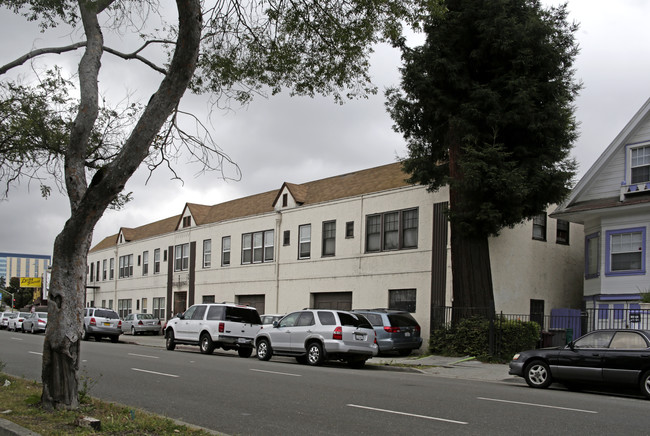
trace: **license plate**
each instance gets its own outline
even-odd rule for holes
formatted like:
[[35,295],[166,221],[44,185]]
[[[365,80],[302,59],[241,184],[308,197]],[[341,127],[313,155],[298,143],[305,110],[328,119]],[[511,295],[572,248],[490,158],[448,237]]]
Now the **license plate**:
[[405,336],[404,334],[405,337],[410,337],[411,335],[411,333],[409,332],[405,332]]
[[363,340],[365,339],[365,335],[361,334],[355,334],[355,340]]
[[106,326],[111,326],[110,322],[104,322],[103,325]]

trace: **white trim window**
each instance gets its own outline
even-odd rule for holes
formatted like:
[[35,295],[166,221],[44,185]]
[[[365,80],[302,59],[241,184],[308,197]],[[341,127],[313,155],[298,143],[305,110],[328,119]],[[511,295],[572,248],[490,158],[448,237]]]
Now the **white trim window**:
[[208,239],[203,241],[203,268],[210,268],[211,266],[211,241],[212,240]]
[[142,275],[144,276],[148,275],[149,265],[149,253],[148,251],[144,251],[142,257]]
[[274,231],[271,230],[242,234],[242,264],[270,262],[274,261]]
[[155,274],[159,274],[160,272],[160,264],[161,266],[160,259],[160,250],[159,248],[154,250],[154,269],[153,273]]
[[230,265],[231,249],[231,238],[230,236],[226,236],[222,238],[222,259],[221,264],[222,266],[226,266]]
[[174,271],[184,271],[189,269],[189,243],[184,244],[176,245],[174,250],[175,256]]
[[309,259],[311,255],[311,224],[307,224],[299,226],[299,248],[298,259]]
[[419,212],[417,208],[413,208],[370,215],[366,216],[366,252],[371,252],[388,251],[417,248],[418,242]]
[[109,261],[109,280],[113,280],[114,278],[114,273],[115,265],[114,258],[110,258]]
[[133,256],[131,253],[130,255],[120,256],[119,259],[119,278],[125,278],[129,277],[133,275]]
[[322,238],[323,236],[322,251],[322,255],[323,257],[335,255],[336,237],[336,221],[325,221],[323,223]]
[[596,233],[585,236],[585,279],[595,278],[599,276],[600,271],[599,267],[600,263],[600,233]]

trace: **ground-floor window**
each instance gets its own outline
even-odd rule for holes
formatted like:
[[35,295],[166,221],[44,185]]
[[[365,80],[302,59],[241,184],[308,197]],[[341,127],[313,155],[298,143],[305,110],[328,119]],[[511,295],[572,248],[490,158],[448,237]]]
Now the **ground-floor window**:
[[416,289],[398,289],[394,290],[389,290],[389,309],[405,310],[413,314],[416,310]]
[[153,313],[154,317],[161,319],[165,319],[165,298],[163,297],[154,297],[153,300]]
[[122,319],[124,318],[131,313],[132,313],[132,299],[119,299],[118,302],[118,314]]

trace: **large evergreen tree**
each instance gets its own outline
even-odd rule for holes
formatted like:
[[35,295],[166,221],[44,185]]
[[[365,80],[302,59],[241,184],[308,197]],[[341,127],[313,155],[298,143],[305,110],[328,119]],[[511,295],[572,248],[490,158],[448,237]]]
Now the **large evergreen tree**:
[[577,136],[573,102],[581,86],[574,78],[573,61],[579,50],[573,37],[578,25],[568,22],[566,5],[545,9],[538,0],[446,0],[447,13],[433,16],[425,26],[426,43],[413,49],[401,45],[403,62],[401,88],[388,90],[388,107],[396,128],[408,140],[408,157],[403,162],[412,182],[426,184],[432,191],[448,184],[450,191],[451,248],[453,285],[453,305],[458,308],[481,307],[494,308],[488,237],[543,212],[549,204],[558,202],[568,193],[575,171],[575,161],[568,155]]

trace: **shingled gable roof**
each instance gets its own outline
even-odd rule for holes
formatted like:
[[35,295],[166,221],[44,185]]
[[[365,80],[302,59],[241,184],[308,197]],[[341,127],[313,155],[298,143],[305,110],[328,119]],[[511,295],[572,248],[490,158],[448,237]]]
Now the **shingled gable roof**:
[[[282,184],[290,189],[297,201],[305,205],[313,204],[409,186],[406,181],[407,175],[401,171],[401,163],[397,162],[379,167],[358,171],[302,184]],[[197,225],[201,225],[250,216],[273,212],[275,203],[282,189],[249,196],[210,206],[188,203],[185,207],[190,209]],[[129,235],[133,241],[172,232],[176,230],[182,215],[172,217],[153,223],[130,229]],[[117,234],[103,240],[93,248],[91,252],[111,247],[117,244]]]
[[601,172],[601,171],[619,149],[626,145],[638,126],[650,113],[650,97],[599,157],[576,185],[565,202],[558,207],[552,214],[552,216],[575,212],[619,206],[640,203],[638,201],[621,203],[618,198],[603,199],[586,201],[580,201],[581,196],[585,193]]

